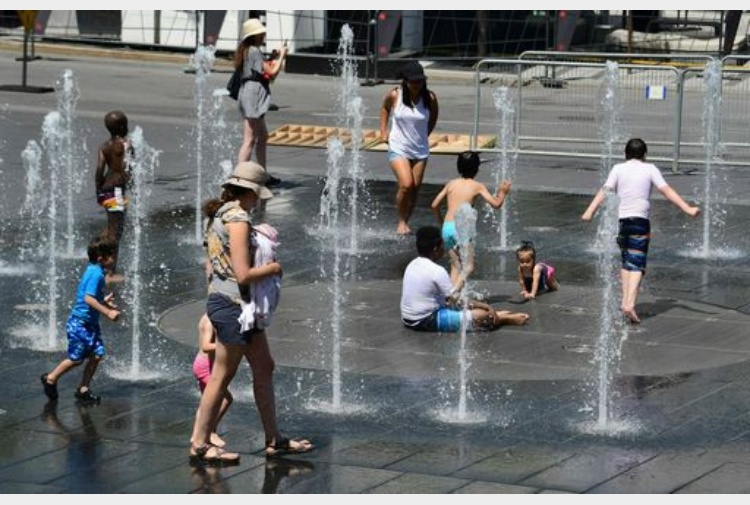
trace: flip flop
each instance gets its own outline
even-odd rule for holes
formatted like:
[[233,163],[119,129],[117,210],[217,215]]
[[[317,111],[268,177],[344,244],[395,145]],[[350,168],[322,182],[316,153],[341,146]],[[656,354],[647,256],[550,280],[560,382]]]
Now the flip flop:
[[[275,457],[290,454],[301,454],[309,452],[315,449],[314,444],[308,440],[303,438],[298,438],[292,439],[284,438],[272,444],[267,444],[265,451],[267,457]],[[296,447],[292,447],[292,442],[294,442],[298,445]]]
[[[201,465],[218,467],[227,466],[231,466],[239,464],[241,456],[237,453],[230,453],[219,447],[209,444],[205,444],[199,447],[191,446],[189,460],[191,465]],[[213,451],[213,455],[209,455],[209,451]]]

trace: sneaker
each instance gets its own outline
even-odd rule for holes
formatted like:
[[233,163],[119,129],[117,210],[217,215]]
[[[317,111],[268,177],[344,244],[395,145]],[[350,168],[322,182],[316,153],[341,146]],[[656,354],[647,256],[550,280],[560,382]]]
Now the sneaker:
[[56,400],[58,397],[57,384],[50,384],[47,380],[48,374],[46,373],[41,375],[40,379],[42,383],[44,388],[44,392],[50,400]]
[[272,187],[277,186],[282,183],[281,179],[280,179],[269,174],[266,179],[266,186],[268,187]]
[[87,389],[83,391],[80,389],[76,390],[75,397],[78,401],[88,403],[94,403],[99,404],[101,399],[100,397],[92,393],[90,389]]

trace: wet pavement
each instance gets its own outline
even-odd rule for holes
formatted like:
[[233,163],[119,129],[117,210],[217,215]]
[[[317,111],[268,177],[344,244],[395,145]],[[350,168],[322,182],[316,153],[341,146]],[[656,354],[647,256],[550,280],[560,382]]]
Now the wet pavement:
[[[18,255],[31,236],[43,240],[31,221],[17,214],[25,191],[20,153],[29,139],[39,139],[44,114],[56,108],[55,95],[0,94],[2,201],[0,308],[4,324],[0,334],[0,429],[6,442],[0,448],[0,492],[13,493],[747,493],[750,489],[744,476],[750,468],[750,332],[747,328],[750,307],[747,221],[750,216],[748,172],[742,168],[726,169],[727,202],[719,207],[723,227],[708,258],[695,257],[703,244],[701,220],[692,221],[659,197],[653,202],[653,245],[637,308],[644,322],[628,329],[608,396],[608,421],[600,423],[599,368],[593,357],[599,336],[604,281],[599,278],[593,247],[597,226],[579,219],[600,179],[594,162],[519,158],[507,207],[507,239],[502,243],[496,217],[480,208],[473,291],[499,307],[531,313],[528,325],[469,335],[465,344],[466,366],[462,367],[460,335],[412,333],[398,322],[401,271],[414,255],[413,237],[395,237],[394,184],[383,153],[363,152],[364,184],[354,250],[334,248],[332,233],[320,224],[320,198],[327,166],[324,149],[270,147],[272,171],[284,180],[267,208],[267,219],[279,229],[284,270],[282,301],[269,334],[276,365],[278,415],[285,434],[312,437],[318,448],[310,454],[269,461],[263,457],[263,436],[244,365],[231,387],[236,399],[219,431],[242,456],[240,466],[219,469],[190,467],[187,444],[199,395],[190,368],[197,345],[196,324],[205,304],[200,245],[195,236],[192,76],[165,62],[119,62],[104,76],[97,58],[70,55],[34,62],[34,79],[52,78],[72,66],[81,80],[80,120],[93,172],[94,147],[103,139],[102,115],[117,103],[160,152],[138,250],[125,249],[121,262],[127,270],[137,256],[140,289],[126,281],[117,291],[126,308],[121,322],[102,324],[109,355],[92,384],[102,404],[82,407],[72,398],[80,369],[62,378],[58,403],[47,403],[38,378],[64,357],[62,327],[83,264],[82,247],[105,223],[87,179],[76,205],[76,254],[66,255],[56,246],[59,297],[55,302],[57,338],[50,339],[47,322],[51,306],[45,290],[35,299],[35,286],[47,287],[49,258]],[[330,78],[283,75],[273,93],[281,109],[269,115],[269,125],[331,123]],[[527,303],[519,298],[512,250],[521,240],[533,240],[542,258],[557,267],[561,288]],[[437,78],[431,83],[440,95],[444,131],[469,131],[472,90],[466,83]],[[413,220],[413,227],[435,223],[428,205],[442,183],[454,176],[454,156],[433,156]],[[687,198],[700,194],[703,178],[699,171],[667,178]],[[374,112],[386,87],[361,88],[371,108],[367,127],[377,124]],[[17,70],[13,53],[0,51],[0,68]],[[334,296],[342,296],[344,310],[339,322],[332,317]],[[340,283],[333,283],[332,257],[341,255]],[[483,165],[479,179],[492,184],[492,172]],[[165,78],[175,83],[168,97],[162,93]],[[340,356],[341,373],[333,372],[333,355]],[[344,209],[340,233],[350,234]],[[229,74],[211,76],[219,88]],[[124,243],[133,245],[133,229],[125,232]]]

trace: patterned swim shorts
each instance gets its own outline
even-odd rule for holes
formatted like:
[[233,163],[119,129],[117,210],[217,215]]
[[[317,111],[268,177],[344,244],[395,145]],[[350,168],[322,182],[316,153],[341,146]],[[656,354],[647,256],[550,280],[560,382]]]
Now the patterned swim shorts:
[[630,271],[638,271],[645,272],[646,268],[648,249],[650,241],[650,220],[643,218],[635,217],[620,219],[619,233],[617,239],[617,243],[621,251],[621,255],[622,269]]

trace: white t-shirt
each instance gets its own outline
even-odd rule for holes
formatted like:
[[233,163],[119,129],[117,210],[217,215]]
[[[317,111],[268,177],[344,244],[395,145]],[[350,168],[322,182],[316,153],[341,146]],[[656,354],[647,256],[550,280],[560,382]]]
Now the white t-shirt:
[[411,159],[426,159],[429,155],[428,125],[430,116],[430,112],[421,98],[414,108],[404,105],[402,97],[402,89],[398,88],[397,99],[392,111],[392,123],[389,135],[389,150]]
[[447,306],[445,300],[451,291],[453,287],[448,273],[445,268],[425,257],[417,257],[408,264],[403,277],[401,304],[401,316],[403,320],[417,321],[425,318],[441,307]]
[[615,191],[619,199],[618,215],[620,219],[634,217],[649,218],[650,202],[650,196],[653,185],[659,190],[667,185],[660,171],[655,165],[635,159],[631,159],[623,163],[618,164],[613,167],[604,185],[605,187]]

